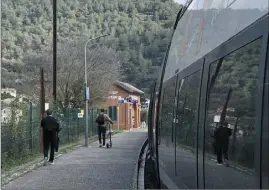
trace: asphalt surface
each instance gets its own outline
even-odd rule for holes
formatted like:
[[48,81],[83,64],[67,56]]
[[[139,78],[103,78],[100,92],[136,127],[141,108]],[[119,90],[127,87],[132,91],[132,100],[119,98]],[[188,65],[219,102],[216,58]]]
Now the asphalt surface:
[[3,190],[10,189],[23,189],[27,190],[34,189],[129,189],[133,188],[133,184],[135,168],[139,151],[147,137],[147,133],[144,129],[128,132],[128,131],[112,136],[113,148],[98,148],[99,143],[97,142],[92,143],[89,148],[82,147],[61,157],[55,161],[55,165],[43,166],[17,179],[2,187]]
[[[176,148],[176,161],[175,158],[175,152],[173,146],[167,146],[163,143],[159,149],[159,161],[167,174],[179,188],[186,189],[186,188],[195,189],[196,187],[196,156],[192,152],[180,147]],[[205,188],[210,189],[256,189],[255,176],[238,170],[234,168],[216,164],[216,161],[205,159]],[[176,162],[176,167],[174,166]]]

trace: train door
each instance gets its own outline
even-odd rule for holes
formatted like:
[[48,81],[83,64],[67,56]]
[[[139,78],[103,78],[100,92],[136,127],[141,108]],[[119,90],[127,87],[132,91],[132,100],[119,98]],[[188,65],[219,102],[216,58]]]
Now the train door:
[[189,71],[183,71],[181,74],[180,72],[177,83],[176,98],[175,106],[176,104],[175,115],[175,133],[174,137],[175,151],[175,171],[177,179],[175,184],[180,188],[184,188],[197,189],[197,136],[198,132],[197,123],[199,102],[201,71],[201,61],[196,62]]
[[172,183],[176,181],[175,158],[175,133],[176,113],[175,115],[176,109],[176,96],[177,76],[170,78],[170,80],[164,84],[163,91],[163,96],[161,100],[161,106],[159,132],[159,143],[158,150],[159,170],[160,178],[165,181],[161,181],[166,185],[161,188],[165,188],[167,183]]

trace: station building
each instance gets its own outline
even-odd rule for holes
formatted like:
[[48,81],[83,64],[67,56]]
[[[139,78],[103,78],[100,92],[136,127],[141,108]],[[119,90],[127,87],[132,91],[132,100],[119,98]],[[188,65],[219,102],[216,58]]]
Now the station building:
[[119,128],[127,130],[134,128],[139,128],[140,126],[140,119],[141,107],[140,96],[144,94],[144,92],[138,89],[130,84],[124,82],[118,81],[117,81],[110,87],[109,92],[109,96],[108,96],[106,101],[103,105],[103,107],[107,110],[109,115],[112,120],[117,122],[112,127],[116,129],[119,124]]

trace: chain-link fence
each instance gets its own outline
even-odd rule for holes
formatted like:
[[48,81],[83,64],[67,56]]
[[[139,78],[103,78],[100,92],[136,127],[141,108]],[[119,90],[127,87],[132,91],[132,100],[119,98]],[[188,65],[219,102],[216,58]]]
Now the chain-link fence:
[[[10,111],[10,118],[8,122],[2,122],[1,129],[1,161],[3,169],[7,167],[15,165],[20,164],[20,162],[28,158],[38,154],[40,151],[40,108],[36,106],[31,106],[29,105],[27,109],[21,111],[19,117],[13,115],[18,115],[18,111]],[[62,129],[59,134],[60,142],[60,146],[64,144],[69,143],[75,142],[84,137],[85,129],[85,113],[83,118],[78,118],[78,113],[80,113],[80,109],[70,108],[58,108],[53,114],[58,120]],[[97,128],[95,124],[95,119],[100,110],[94,109],[89,109],[89,137],[97,134]]]

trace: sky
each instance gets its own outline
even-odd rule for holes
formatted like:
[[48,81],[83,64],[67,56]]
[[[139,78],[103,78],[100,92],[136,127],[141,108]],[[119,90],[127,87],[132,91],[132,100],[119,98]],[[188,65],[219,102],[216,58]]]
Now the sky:
[[[234,1],[234,2],[230,8],[235,9],[250,9],[257,8],[263,10],[268,10],[268,0],[217,0],[213,0],[211,7],[215,8],[219,7],[220,3],[221,5],[223,1],[224,1],[224,5],[227,5]],[[204,7],[203,6],[204,1],[210,1],[208,0],[193,0],[193,3],[197,2],[199,3],[198,6],[200,8]],[[184,3],[188,0],[173,0],[176,2],[180,4],[186,4]],[[197,5],[195,6],[191,6],[191,9],[197,9]]]

